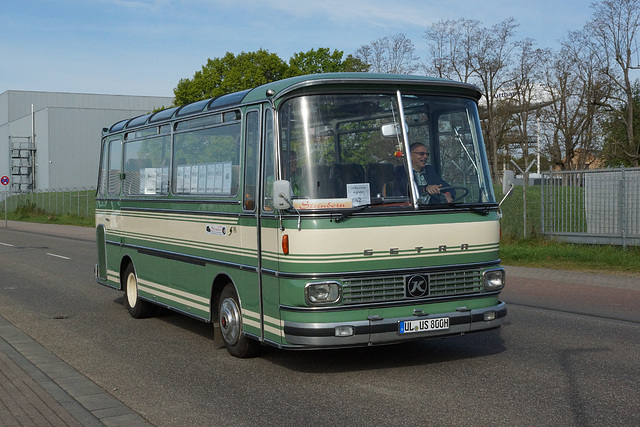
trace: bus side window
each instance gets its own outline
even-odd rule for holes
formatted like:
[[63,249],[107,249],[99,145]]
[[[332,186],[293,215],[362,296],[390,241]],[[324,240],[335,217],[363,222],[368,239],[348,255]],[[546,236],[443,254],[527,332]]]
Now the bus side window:
[[116,196],[120,195],[121,179],[122,157],[122,144],[120,140],[113,140],[109,142],[109,159],[108,184],[108,194],[112,196]]
[[259,130],[259,115],[257,111],[251,111],[246,114],[245,148],[244,182],[243,203],[244,209],[251,211],[255,209],[255,204],[257,197],[256,190],[258,163]]
[[169,135],[124,143],[124,170],[125,174],[123,184],[123,195],[155,195],[168,193],[169,169],[169,158],[170,144]]
[[273,201],[273,184],[275,180],[275,169],[274,146],[274,137],[273,114],[272,110],[266,109],[264,117],[264,182],[264,210],[274,212]]
[[109,146],[107,142],[105,142],[102,147],[102,150],[100,162],[100,167],[99,171],[97,192],[98,196],[104,197],[106,194],[107,177],[108,165],[108,146]]
[[190,130],[176,134],[174,141],[174,173],[174,194],[227,197],[236,196],[238,191],[239,173],[240,141],[241,127],[240,122],[236,122],[209,128]]

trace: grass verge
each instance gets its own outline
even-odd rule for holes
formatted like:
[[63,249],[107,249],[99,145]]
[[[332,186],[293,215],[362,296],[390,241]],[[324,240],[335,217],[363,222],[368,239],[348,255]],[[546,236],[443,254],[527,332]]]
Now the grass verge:
[[600,245],[586,245],[566,243],[540,238],[531,238],[533,239],[505,240],[501,242],[500,256],[504,265],[569,270],[574,270],[640,277],[640,248],[636,247],[623,248],[618,246]]
[[[26,202],[28,203],[21,203],[15,211],[7,213],[7,219],[13,221],[34,222],[39,223],[73,225],[77,226],[94,227],[95,225],[95,220],[93,217],[89,218],[76,215],[71,213],[67,214],[59,215],[48,213],[42,209],[38,208],[35,204]],[[4,218],[4,213],[2,215]]]

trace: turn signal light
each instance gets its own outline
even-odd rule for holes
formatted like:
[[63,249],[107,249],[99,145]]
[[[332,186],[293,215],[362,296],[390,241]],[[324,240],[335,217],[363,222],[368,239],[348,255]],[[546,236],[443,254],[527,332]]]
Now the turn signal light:
[[350,325],[339,325],[341,326],[336,326],[334,329],[334,335],[337,337],[346,337],[353,336],[354,334],[354,327]]
[[282,237],[282,248],[283,254],[288,255],[289,253],[289,238],[287,234],[284,234]]

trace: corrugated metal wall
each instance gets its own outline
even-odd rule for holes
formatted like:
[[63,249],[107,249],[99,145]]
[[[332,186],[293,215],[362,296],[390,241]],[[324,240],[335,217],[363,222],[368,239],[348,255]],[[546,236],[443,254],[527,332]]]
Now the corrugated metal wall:
[[31,105],[34,104],[36,136],[36,189],[74,187],[95,187],[99,157],[99,146],[102,128],[107,127],[122,119],[148,113],[156,108],[170,106],[173,100],[168,97],[84,94],[20,91],[8,91],[0,94],[0,175],[10,175],[10,152],[9,141],[10,137],[29,137],[31,133]]

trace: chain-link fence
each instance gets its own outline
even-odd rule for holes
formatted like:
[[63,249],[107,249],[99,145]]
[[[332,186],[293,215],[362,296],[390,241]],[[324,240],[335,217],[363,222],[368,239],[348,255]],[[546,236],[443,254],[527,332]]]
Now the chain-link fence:
[[0,212],[4,212],[5,208],[9,212],[13,212],[21,210],[32,211],[38,211],[52,215],[74,215],[86,218],[92,218],[95,213],[95,188],[82,188],[51,189],[25,192],[4,192],[0,193]]
[[[503,237],[516,238],[542,236],[575,243],[627,245],[640,246],[640,168],[626,168],[606,170],[550,172],[544,174],[541,179],[532,180],[534,185],[523,186],[517,185],[512,196],[505,201],[502,206],[503,217],[501,221]],[[496,188],[496,195],[501,195],[501,189]]]
[[[501,207],[502,212],[501,227],[501,232],[503,237],[511,239],[519,239],[531,237],[535,237],[540,235],[541,211],[540,207],[541,193],[541,187],[538,185],[525,186],[521,185],[516,185],[511,196],[504,200]],[[501,187],[499,188],[496,184],[495,189],[496,198],[501,200],[503,196]]]

